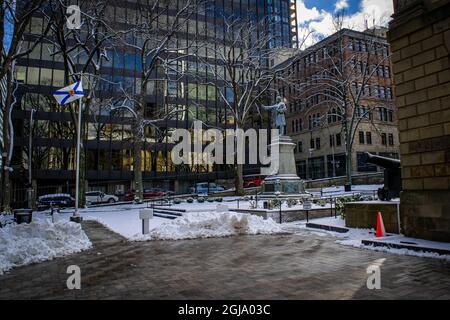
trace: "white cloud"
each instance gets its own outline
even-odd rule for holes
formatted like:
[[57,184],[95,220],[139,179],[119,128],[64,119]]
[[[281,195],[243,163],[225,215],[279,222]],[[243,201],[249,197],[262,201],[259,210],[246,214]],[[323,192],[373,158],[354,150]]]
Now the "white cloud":
[[298,22],[301,26],[302,25],[307,22],[318,19],[321,17],[321,12],[315,7],[311,8],[307,8],[304,2],[304,0],[297,0],[297,16]]
[[[297,17],[299,25],[299,38],[302,39],[302,35],[307,34],[309,29],[315,33],[307,39],[305,45],[309,46],[315,43],[325,36],[328,36],[335,32],[333,25],[333,12],[329,12],[316,8],[318,7],[307,8],[303,0],[297,0]],[[393,0],[361,0],[358,12],[354,14],[347,16],[344,23],[344,27],[352,29],[361,30],[365,30],[366,21],[369,26],[378,25],[386,26],[393,12]],[[348,0],[338,0],[335,4],[335,10],[338,11],[342,9],[348,8]]]
[[339,11],[343,9],[345,9],[349,7],[348,0],[338,0],[335,5],[335,11]]

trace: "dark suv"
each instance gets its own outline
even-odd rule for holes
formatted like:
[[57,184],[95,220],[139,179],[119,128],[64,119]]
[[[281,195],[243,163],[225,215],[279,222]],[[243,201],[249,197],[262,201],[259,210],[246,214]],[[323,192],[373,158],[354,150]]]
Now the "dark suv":
[[47,194],[49,195],[40,196],[37,202],[37,206],[39,210],[45,210],[51,207],[51,206],[63,208],[72,207],[76,206],[75,205],[75,199],[68,194]]

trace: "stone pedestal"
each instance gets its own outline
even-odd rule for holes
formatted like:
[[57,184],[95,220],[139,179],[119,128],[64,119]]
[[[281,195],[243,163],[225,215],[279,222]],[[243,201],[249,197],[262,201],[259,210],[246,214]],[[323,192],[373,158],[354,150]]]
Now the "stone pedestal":
[[294,195],[305,194],[305,191],[303,181],[297,176],[294,153],[295,145],[289,136],[278,136],[272,139],[270,147],[273,148],[279,148],[279,166],[277,174],[266,177],[262,185],[263,194],[274,194],[275,192],[279,192],[284,195]]

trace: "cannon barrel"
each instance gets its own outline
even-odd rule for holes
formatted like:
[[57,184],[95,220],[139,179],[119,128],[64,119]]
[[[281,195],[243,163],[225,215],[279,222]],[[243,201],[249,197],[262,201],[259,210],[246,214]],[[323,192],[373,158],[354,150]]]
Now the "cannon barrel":
[[374,155],[368,152],[366,152],[367,158],[366,162],[372,164],[377,165],[386,169],[391,168],[391,169],[400,168],[400,160],[381,156]]

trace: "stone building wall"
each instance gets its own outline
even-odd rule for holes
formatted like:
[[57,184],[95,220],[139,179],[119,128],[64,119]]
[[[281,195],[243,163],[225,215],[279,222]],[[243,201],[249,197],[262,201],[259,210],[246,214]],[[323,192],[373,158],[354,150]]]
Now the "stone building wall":
[[450,0],[396,0],[394,4],[395,10],[388,37],[391,45],[396,97],[402,167],[403,189],[401,196],[401,212],[403,233],[410,236],[450,242],[450,56]]

